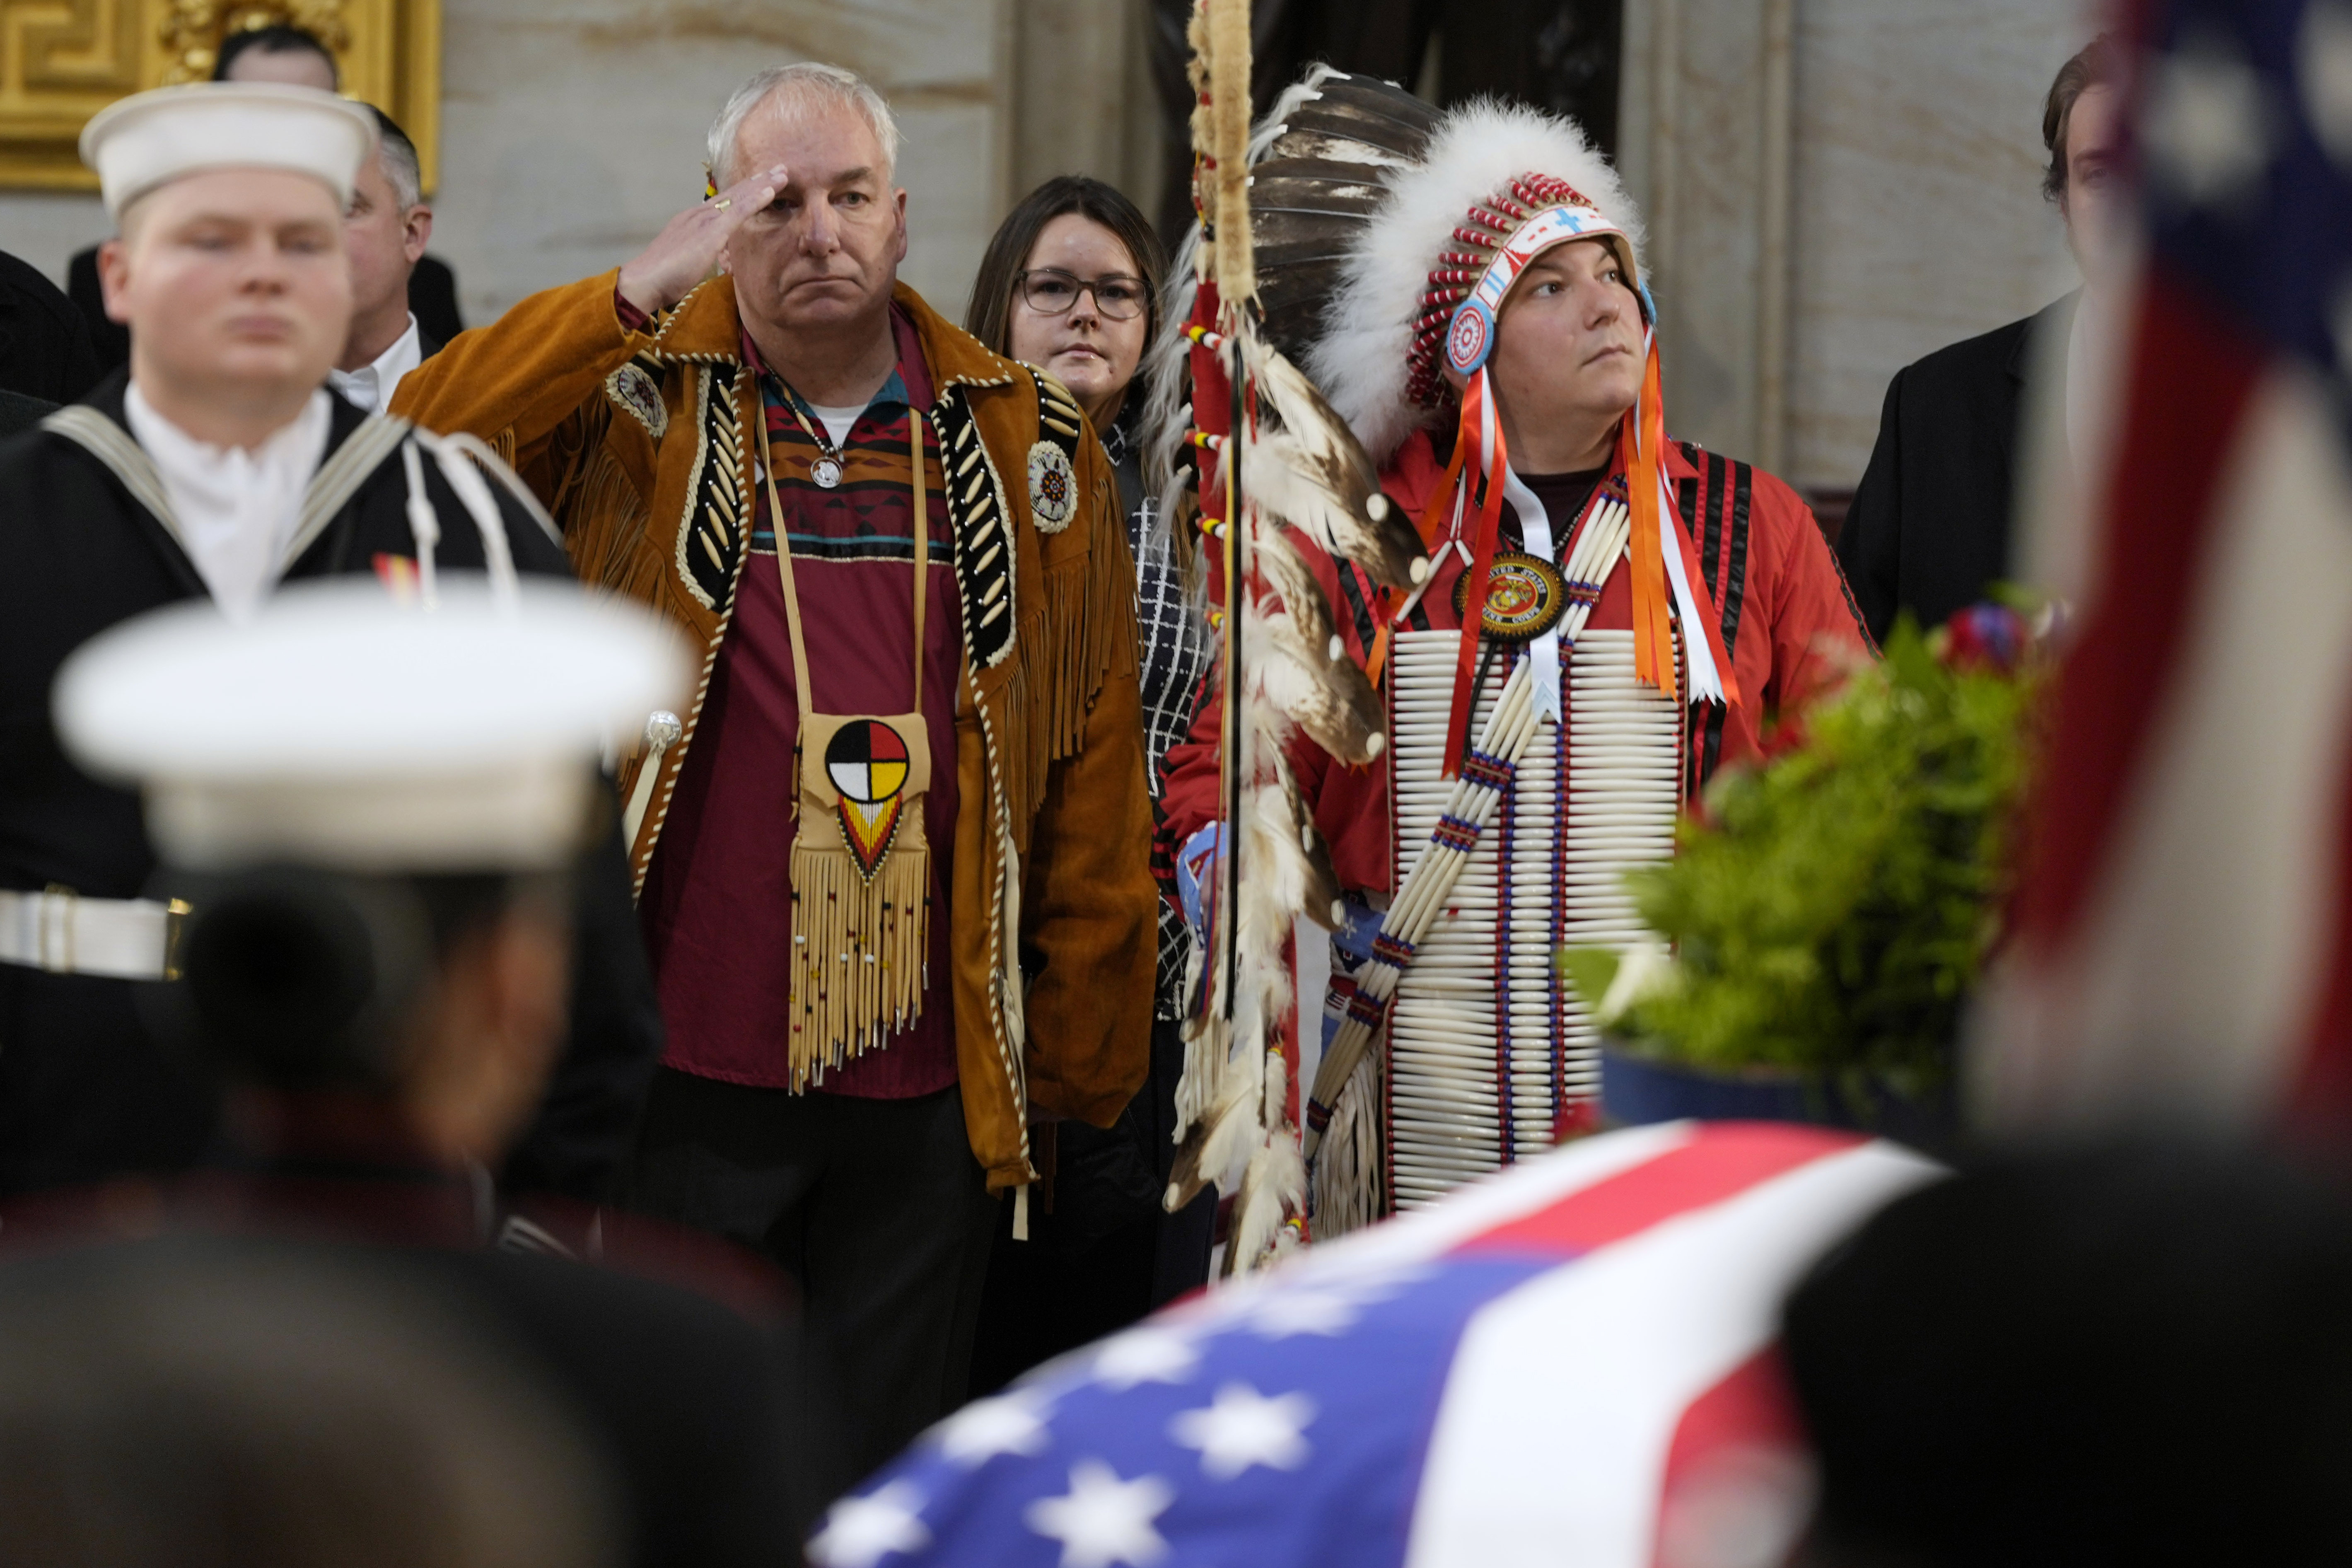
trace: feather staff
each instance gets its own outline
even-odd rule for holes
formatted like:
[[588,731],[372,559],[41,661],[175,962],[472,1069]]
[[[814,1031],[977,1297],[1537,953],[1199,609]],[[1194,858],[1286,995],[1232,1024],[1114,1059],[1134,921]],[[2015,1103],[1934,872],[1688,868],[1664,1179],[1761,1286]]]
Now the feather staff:
[[1181,323],[1153,354],[1153,405],[1162,425],[1155,452],[1192,451],[1198,474],[1197,518],[1223,568],[1209,614],[1220,635],[1224,709],[1219,754],[1225,849],[1213,883],[1214,949],[1194,956],[1207,980],[1205,1012],[1188,1023],[1186,1071],[1178,1093],[1179,1156],[1166,1202],[1173,1210],[1212,1184],[1238,1200],[1224,1269],[1246,1273],[1297,1245],[1304,1233],[1306,1177],[1281,1031],[1297,1008],[1289,945],[1301,916],[1327,925],[1339,918],[1337,879],[1285,752],[1299,731],[1342,763],[1360,766],[1383,755],[1382,703],[1346,648],[1319,581],[1282,530],[1295,530],[1330,554],[1358,561],[1383,585],[1406,587],[1429,574],[1418,531],[1381,492],[1372,463],[1319,390],[1264,336],[1251,203],[1250,37],[1248,0],[1198,0],[1192,20],[1196,229],[1187,244],[1192,293],[1168,313]]

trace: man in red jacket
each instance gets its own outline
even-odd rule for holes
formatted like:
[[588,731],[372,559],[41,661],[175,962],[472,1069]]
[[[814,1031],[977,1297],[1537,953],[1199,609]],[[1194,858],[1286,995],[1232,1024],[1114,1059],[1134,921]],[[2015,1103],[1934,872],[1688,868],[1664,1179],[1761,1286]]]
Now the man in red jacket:
[[[1483,654],[1487,694],[1525,658],[1550,724],[1535,748],[1559,763],[1541,794],[1525,773],[1507,791],[1520,810],[1556,816],[1551,880],[1517,877],[1519,924],[1532,898],[1565,899],[1591,837],[1569,816],[1572,756],[1656,781],[1652,839],[1624,849],[1627,863],[1666,852],[1675,805],[1693,801],[1718,767],[1763,756],[1776,728],[1873,648],[1838,567],[1806,505],[1778,478],[1664,436],[1637,216],[1612,171],[1571,121],[1522,108],[1474,104],[1439,118],[1381,85],[1318,71],[1277,104],[1253,183],[1288,229],[1258,220],[1258,289],[1277,342],[1285,322],[1314,322],[1284,343],[1362,441],[1391,500],[1418,523],[1434,570],[1409,597],[1292,534],[1330,602],[1345,648],[1381,686],[1395,744],[1373,767],[1344,767],[1300,736],[1290,757],[1340,884],[1361,908],[1334,952],[1361,951],[1432,831],[1412,823],[1417,797],[1433,815],[1458,763],[1482,742],[1451,671],[1454,643],[1419,636],[1460,629],[1469,600],[1485,594]],[[1211,703],[1168,760],[1163,838],[1181,864],[1201,865],[1218,835],[1220,706]],[[1553,1066],[1542,1097],[1556,1110],[1592,1093],[1589,1028],[1572,1002],[1549,1016]],[[1439,1160],[1452,1179],[1506,1162],[1552,1130],[1514,1121],[1505,1093],[1465,1149],[1451,1141]],[[1367,164],[1379,170],[1380,200],[1317,199],[1298,189],[1345,174],[1360,193]],[[1501,1050],[1488,1081],[1519,1073],[1507,1023],[1461,1044],[1470,1051]],[[1612,714],[1647,694],[1651,728],[1639,742],[1621,742]],[[1634,649],[1604,702],[1593,648]],[[1390,958],[1410,981],[1414,936],[1389,930]],[[1496,994],[1522,983],[1498,956],[1477,983]],[[1515,913],[1506,894],[1489,947],[1507,946]],[[1291,255],[1315,255],[1324,285],[1292,275]],[[1392,1174],[1398,1145],[1392,1102],[1381,1145]],[[1583,1063],[1560,1059],[1570,1013]],[[1622,944],[1627,913],[1592,927]],[[1549,931],[1544,951],[1577,937],[1572,923]],[[1334,148],[1363,126],[1377,126],[1356,148]],[[1477,917],[1465,904],[1446,916],[1456,926]]]

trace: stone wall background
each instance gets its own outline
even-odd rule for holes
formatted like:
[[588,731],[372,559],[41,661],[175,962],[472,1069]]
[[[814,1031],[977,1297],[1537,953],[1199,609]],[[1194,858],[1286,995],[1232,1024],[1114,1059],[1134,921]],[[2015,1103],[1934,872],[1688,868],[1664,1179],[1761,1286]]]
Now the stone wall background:
[[[1851,488],[1866,460],[1887,378],[1920,353],[2030,312],[2074,284],[2054,214],[2038,194],[2041,98],[2056,66],[2089,35],[2092,0],[1626,0],[1621,146],[1630,184],[1647,211],[1664,334],[1669,415],[1678,431],[1820,490]],[[444,164],[433,250],[457,268],[467,320],[483,322],[528,292],[617,265],[700,192],[701,138],[724,95],[762,63],[828,58],[867,74],[893,100],[908,137],[901,165],[914,238],[906,275],[942,310],[959,315],[985,238],[1016,195],[1055,172],[1088,172],[1124,186],[1150,212],[1158,196],[1160,131],[1145,63],[1142,0],[445,0]],[[61,279],[67,257],[110,228],[94,197],[0,192],[0,244]]]
[[1650,219],[1668,418],[1679,434],[1771,468],[1810,490],[1851,489],[1865,467],[1889,378],[1922,353],[2027,315],[2079,283],[2054,208],[2041,196],[2042,100],[2058,67],[2095,32],[2096,0],[1628,0],[1621,153],[1627,182]]
[[[1117,0],[445,0],[442,175],[431,250],[456,268],[466,320],[480,324],[531,291],[616,266],[651,237],[674,212],[701,198],[704,134],[728,93],[765,63],[822,58],[860,71],[889,98],[907,138],[898,176],[908,191],[912,243],[904,276],[940,309],[958,317],[984,243],[1016,194],[1055,172],[1087,172],[1133,187],[1156,177],[1156,141],[1136,18]],[[0,191],[0,244],[62,282],[68,258],[111,232],[95,195]]]

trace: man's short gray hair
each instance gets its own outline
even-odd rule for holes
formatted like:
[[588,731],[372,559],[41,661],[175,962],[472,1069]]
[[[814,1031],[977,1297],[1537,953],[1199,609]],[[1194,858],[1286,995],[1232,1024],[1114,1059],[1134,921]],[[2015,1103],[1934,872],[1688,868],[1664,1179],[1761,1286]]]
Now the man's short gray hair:
[[736,146],[742,126],[754,110],[773,99],[785,100],[778,107],[789,115],[814,104],[851,107],[864,118],[881,149],[885,182],[893,176],[901,135],[887,102],[877,91],[852,70],[824,63],[805,62],[769,68],[756,74],[732,95],[709,129],[706,163],[713,184],[722,188],[734,182]]
[[394,193],[403,213],[418,205],[422,202],[421,163],[418,152],[410,137],[386,112],[369,105],[380,134],[379,155],[381,171]]

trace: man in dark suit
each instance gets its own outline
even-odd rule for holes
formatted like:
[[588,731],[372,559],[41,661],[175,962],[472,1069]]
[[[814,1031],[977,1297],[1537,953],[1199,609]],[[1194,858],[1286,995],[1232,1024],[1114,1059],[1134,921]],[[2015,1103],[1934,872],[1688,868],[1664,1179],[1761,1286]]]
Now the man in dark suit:
[[[232,33],[218,47],[213,73],[213,80],[273,82],[340,91],[340,69],[331,53],[318,37],[299,26],[275,25]],[[99,266],[99,249],[95,246],[74,256],[69,262],[68,292],[85,318],[100,367],[83,384],[85,388],[101,374],[120,368],[129,360],[129,329],[107,315]],[[404,272],[408,295],[407,307],[420,325],[424,340],[436,347],[462,331],[453,272],[439,259],[422,255],[422,237]],[[398,135],[411,173],[407,188],[413,193],[419,187],[415,150],[404,134]],[[387,386],[383,399],[362,406],[379,413],[391,394]],[[430,211],[425,212],[425,231],[430,233]],[[79,390],[56,401],[72,401]],[[419,198],[412,193],[407,200],[413,207]]]
[[352,277],[353,309],[350,334],[329,383],[347,399],[369,413],[384,413],[400,378],[443,345],[425,331],[409,304],[410,285],[433,226],[433,211],[422,199],[419,159],[412,141],[390,116],[372,107],[380,134],[377,154],[362,171],[344,224]]
[[2119,50],[2102,37],[2062,67],[2044,102],[2043,140],[2050,155],[2043,192],[2056,203],[2093,302],[2086,310],[2081,290],[2030,317],[1938,351],[1897,373],[1887,391],[1878,441],[1838,540],[1838,553],[1870,631],[1883,640],[1903,610],[1933,627],[2014,573],[2011,524],[2025,380],[2038,342],[2065,342],[2070,386],[2088,319],[2098,320],[2112,253],[2123,139]]
[[0,251],[0,390],[52,404],[76,401],[96,383],[101,374],[86,325],[72,301],[34,267],[16,257]]

